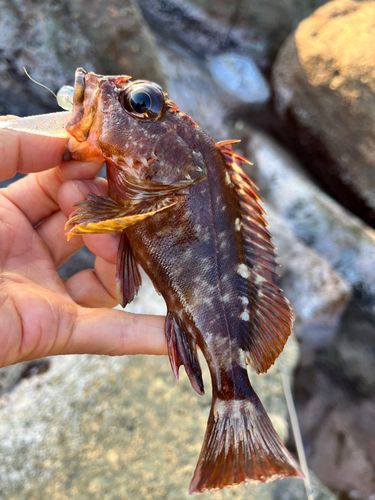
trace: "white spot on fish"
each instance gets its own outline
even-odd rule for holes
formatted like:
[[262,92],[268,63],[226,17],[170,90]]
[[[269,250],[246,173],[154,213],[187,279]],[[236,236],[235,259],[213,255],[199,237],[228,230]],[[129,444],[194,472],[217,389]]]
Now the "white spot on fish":
[[241,297],[242,304],[244,305],[248,305],[249,303],[249,301],[247,297]]
[[134,166],[133,165],[133,158],[129,157],[125,157],[124,160],[126,164],[130,167]]
[[240,231],[241,229],[241,223],[239,218],[236,218],[235,223],[235,229],[236,231]]
[[258,274],[257,274],[254,281],[255,281],[256,284],[258,284],[266,281],[266,279]]
[[231,300],[231,297],[229,293],[225,293],[227,294],[224,294],[222,298],[223,302],[227,303],[228,302]]
[[[244,264],[243,263],[238,266],[237,273],[241,275],[242,277],[246,279],[250,277],[250,273],[248,267]],[[264,278],[263,281],[265,281]]]
[[249,319],[249,314],[247,310],[245,310],[240,316],[240,318],[244,321],[248,321]]
[[230,185],[231,183],[231,179],[229,174],[227,170],[225,173],[225,180],[226,184]]

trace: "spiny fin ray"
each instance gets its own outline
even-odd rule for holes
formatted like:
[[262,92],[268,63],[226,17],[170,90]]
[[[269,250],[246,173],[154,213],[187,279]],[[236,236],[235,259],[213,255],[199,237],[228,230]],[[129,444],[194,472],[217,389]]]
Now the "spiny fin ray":
[[179,366],[184,365],[186,373],[194,390],[200,395],[204,394],[204,387],[201,369],[197,353],[196,342],[191,336],[186,334],[183,326],[180,320],[175,318],[170,312],[168,312],[165,326],[166,340],[167,338],[168,353],[172,370],[176,379],[179,380]]
[[256,192],[257,186],[246,176],[241,167],[243,163],[249,163],[246,159],[232,150],[232,145],[238,141],[226,141],[218,144],[237,194],[241,209],[248,268],[250,275],[250,288],[249,303],[250,317],[249,321],[240,333],[242,337],[242,347],[246,353],[246,360],[254,372],[262,373],[267,371],[282,351],[287,339],[291,332],[294,316],[289,301],[281,294],[281,290],[273,283],[272,275],[276,275],[277,264],[270,233],[266,228],[267,224],[263,216],[265,212],[259,204],[261,200]]
[[76,204],[79,208],[74,212],[71,215],[65,226],[65,228],[74,223],[74,226],[67,234],[69,240],[72,235],[89,234],[103,234],[121,230],[145,219],[146,218],[175,205],[179,200],[175,197],[168,197],[129,204],[126,206],[121,205],[111,198],[98,196],[91,193],[86,196],[85,200]]

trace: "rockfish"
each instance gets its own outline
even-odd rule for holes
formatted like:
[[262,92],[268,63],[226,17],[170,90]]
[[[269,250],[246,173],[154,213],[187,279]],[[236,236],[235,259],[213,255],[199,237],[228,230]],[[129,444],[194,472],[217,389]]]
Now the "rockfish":
[[212,403],[203,445],[190,487],[190,493],[236,485],[243,482],[264,481],[287,476],[303,477],[300,470],[283,445],[248,378],[247,364],[257,373],[265,373],[281,352],[291,331],[293,314],[290,304],[273,281],[277,263],[256,187],[240,168],[247,160],[232,150],[235,141],[215,142],[187,115],[181,111],[157,84],[147,81],[133,81],[127,76],[102,76],[77,69],[74,89],[72,114],[65,128],[69,138],[67,146],[72,158],[79,160],[106,160],[109,197],[88,195],[69,219],[67,226],[73,225],[67,235],[122,231],[117,264],[117,296],[123,307],[133,299],[142,283],[138,265],[143,268],[165,300],[168,311],[165,327],[169,358],[174,375],[178,379],[179,367],[183,365],[193,388],[200,394],[205,393],[197,351],[198,345],[208,363],[213,387]]

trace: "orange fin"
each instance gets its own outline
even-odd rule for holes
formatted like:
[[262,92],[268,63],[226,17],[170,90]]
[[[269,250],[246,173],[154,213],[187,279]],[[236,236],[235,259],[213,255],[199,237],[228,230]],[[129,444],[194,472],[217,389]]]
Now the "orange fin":
[[214,395],[203,445],[189,490],[190,494],[207,490],[219,489],[228,486],[234,486],[244,482],[252,483],[269,481],[275,479],[291,476],[304,478],[296,463],[284,446],[273,427],[271,422],[258,397],[254,392],[251,398],[239,400],[220,400]]
[[117,258],[116,277],[116,289],[117,297],[121,306],[124,307],[133,300],[139,289],[142,283],[141,275],[140,274],[138,264],[135,258],[125,231],[123,229],[121,236]]
[[240,155],[232,151],[231,141],[218,144],[227,166],[228,170],[237,193],[242,214],[242,224],[246,246],[247,266],[251,283],[251,292],[248,297],[250,314],[250,321],[242,335],[242,347],[246,353],[246,361],[256,373],[262,373],[267,371],[282,351],[285,344],[291,332],[294,316],[290,303],[282,294],[280,289],[273,282],[272,276],[277,275],[275,271],[278,266],[270,234],[266,227],[265,214],[260,204],[261,200],[256,192],[257,188],[242,170],[241,165],[248,161]]
[[196,344],[195,340],[185,333],[183,325],[168,312],[165,325],[165,330],[168,349],[168,353],[172,370],[176,379],[179,380],[179,366],[184,365],[186,373],[194,390],[200,395],[204,394],[204,387],[201,369],[197,353]]
[[71,216],[67,222],[65,228],[72,224],[76,224],[67,234],[69,240],[71,236],[85,234],[99,234],[108,233],[124,229],[142,220],[176,204],[178,200],[175,198],[165,198],[150,201],[148,205],[144,203],[135,203],[126,207],[107,197],[101,197],[94,194],[88,194],[84,201],[77,204],[78,208]]

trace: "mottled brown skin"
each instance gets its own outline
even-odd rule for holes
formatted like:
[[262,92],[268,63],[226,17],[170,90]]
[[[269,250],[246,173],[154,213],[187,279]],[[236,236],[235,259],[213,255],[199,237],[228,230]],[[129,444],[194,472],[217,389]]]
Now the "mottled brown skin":
[[[121,103],[121,94],[131,83],[127,77],[101,77],[78,70],[72,120],[66,129],[73,137],[68,145],[73,157],[80,159],[103,156],[106,160],[110,196],[122,206],[135,207],[144,204],[148,212],[159,198],[174,196],[178,200],[176,204],[125,229],[132,254],[149,276],[157,290],[164,296],[168,309],[166,333],[171,364],[177,378],[179,365],[183,364],[194,389],[203,394],[203,383],[196,351],[196,344],[200,347],[208,363],[213,384],[213,401],[204,444],[189,492],[200,491],[256,480],[265,481],[276,477],[301,476],[300,471],[281,443],[249,381],[246,364],[251,362],[248,351],[254,346],[256,371],[266,371],[280,352],[291,330],[292,313],[286,302],[280,302],[269,271],[259,263],[264,256],[274,258],[262,221],[260,209],[249,186],[239,187],[234,171],[228,167],[226,158],[231,157],[231,147],[224,156],[218,145],[164,95],[165,102],[162,116],[156,120],[140,119],[125,111]],[[245,213],[246,195],[256,209],[253,227]],[[259,339],[251,331],[264,323],[265,329]],[[279,328],[287,330],[280,341],[277,337]],[[254,233],[257,238],[253,246],[248,235]],[[258,310],[255,303],[263,300],[263,310]],[[86,208],[85,219],[93,214]],[[273,335],[280,345],[273,345]]]

